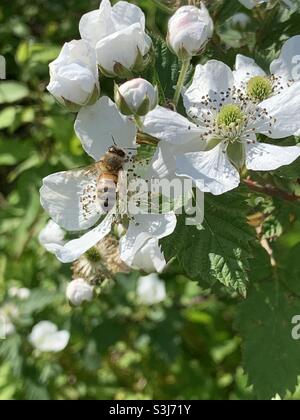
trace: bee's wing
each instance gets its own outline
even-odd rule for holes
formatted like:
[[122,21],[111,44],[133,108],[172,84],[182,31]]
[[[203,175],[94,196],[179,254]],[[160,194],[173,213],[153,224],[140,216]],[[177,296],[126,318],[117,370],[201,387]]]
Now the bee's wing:
[[87,178],[91,180],[91,182],[95,180],[95,182],[98,180],[102,173],[102,172],[97,163],[95,163],[88,166],[86,166],[74,169],[69,170],[68,172],[72,173],[73,176],[75,176]]

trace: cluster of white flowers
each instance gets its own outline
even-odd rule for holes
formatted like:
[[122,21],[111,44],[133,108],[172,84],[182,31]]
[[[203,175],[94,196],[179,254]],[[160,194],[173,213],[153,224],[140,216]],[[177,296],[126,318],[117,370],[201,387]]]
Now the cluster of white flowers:
[[[173,233],[176,227],[176,215],[172,212],[164,214],[127,214],[121,219],[116,216],[114,206],[106,211],[100,198],[101,183],[97,166],[109,150],[123,150],[126,157],[126,168],[130,171],[141,163],[134,160],[138,146],[137,135],[139,130],[159,142],[156,153],[148,168],[146,177],[190,178],[201,191],[219,195],[238,187],[242,170],[272,171],[297,159],[300,155],[300,148],[296,146],[280,147],[270,141],[295,135],[300,129],[300,84],[293,57],[300,56],[300,35],[285,42],[279,58],[272,62],[269,76],[250,58],[238,55],[234,71],[220,61],[212,60],[197,66],[191,86],[184,88],[184,74],[193,57],[202,53],[213,34],[214,26],[206,6],[183,6],[169,20],[167,39],[169,47],[184,63],[175,94],[174,109],[181,94],[187,117],[181,115],[174,110],[159,105],[157,89],[146,80],[139,78],[134,79],[132,74],[142,72],[151,54],[152,42],[145,29],[145,16],[139,7],[120,0],[113,8],[108,0],[102,0],[100,9],[84,15],[80,22],[80,32],[82,39],[65,45],[59,58],[50,65],[51,82],[48,89],[59,101],[73,110],[79,111],[75,123],[75,130],[86,153],[96,161],[94,169],[89,168],[53,174],[44,179],[41,191],[41,204],[52,219],[40,235],[40,242],[63,263],[73,262],[99,243],[114,230],[122,228],[120,243],[120,258],[127,266],[147,273],[162,272],[167,265],[159,243],[161,239]],[[140,279],[137,291],[140,301],[149,304],[162,301],[166,294],[164,284],[153,275]],[[67,297],[75,307],[93,298],[94,288],[81,278],[77,278],[68,285]],[[115,89],[115,103],[107,96],[100,97],[99,70],[104,76],[128,79],[125,83]],[[65,231],[77,232],[86,231],[83,235],[70,241],[65,239]],[[244,6],[251,7],[263,1],[243,1]],[[269,137],[268,143],[260,143],[260,134]],[[31,341],[36,342],[34,333]]]
[[8,296],[11,298],[15,298],[21,300],[27,300],[31,295],[31,291],[27,288],[11,287],[8,291]]
[[118,76],[123,77],[130,77],[132,73],[142,71],[149,59],[149,55],[152,45],[151,38],[145,33],[145,17],[140,8],[132,4],[122,1],[112,7],[109,0],[102,0],[99,10],[92,11],[83,16],[79,25],[81,39],[72,41],[65,44],[57,60],[50,64],[50,73],[51,79],[48,88],[49,92],[53,94],[59,102],[69,107],[69,109],[76,112],[83,106],[94,104],[100,96],[99,71],[110,77]]
[[8,289],[7,295],[8,299],[0,308],[0,340],[5,339],[12,335],[16,332],[18,322],[22,318],[22,314],[18,305],[19,301],[24,301],[29,299],[31,295],[31,291],[26,288],[13,286]]

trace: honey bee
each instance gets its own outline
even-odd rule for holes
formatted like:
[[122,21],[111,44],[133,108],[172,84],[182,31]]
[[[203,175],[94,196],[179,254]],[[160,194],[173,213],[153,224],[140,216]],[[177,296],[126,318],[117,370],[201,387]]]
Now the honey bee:
[[112,146],[99,161],[87,167],[71,171],[74,176],[80,178],[82,188],[80,192],[80,198],[79,198],[83,216],[85,220],[96,214],[104,214],[109,212],[115,205],[119,179],[120,175],[123,170],[126,163],[130,161],[129,154],[117,146]]
[[99,162],[95,164],[99,172],[97,183],[97,195],[99,204],[101,208],[105,211],[109,211],[113,206],[115,202],[116,196],[117,187],[120,173],[123,169],[125,164],[128,159],[127,154],[121,149],[116,146],[109,147],[109,149]]

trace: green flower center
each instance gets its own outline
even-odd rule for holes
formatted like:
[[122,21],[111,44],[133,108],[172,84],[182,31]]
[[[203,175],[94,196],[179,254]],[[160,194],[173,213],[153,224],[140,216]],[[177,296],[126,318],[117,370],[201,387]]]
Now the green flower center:
[[101,260],[102,259],[100,254],[96,247],[94,247],[92,248],[86,252],[86,256],[89,262],[94,263],[100,262]]
[[245,116],[243,112],[241,110],[239,106],[231,104],[227,104],[229,105],[224,105],[219,113],[218,113],[216,121],[218,126],[221,128],[232,128],[240,126],[244,121],[245,120]]
[[268,98],[269,98],[273,91],[271,82],[270,81],[267,77],[259,76],[258,76],[251,78],[247,85],[247,94],[253,99],[257,101],[262,101]]

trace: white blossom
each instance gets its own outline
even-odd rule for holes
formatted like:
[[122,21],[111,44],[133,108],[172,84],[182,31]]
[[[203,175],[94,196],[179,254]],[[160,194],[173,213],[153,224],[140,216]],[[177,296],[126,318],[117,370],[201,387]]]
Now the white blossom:
[[251,20],[249,16],[247,14],[243,13],[237,13],[233,15],[230,20],[233,25],[241,28],[242,29],[246,29],[249,24],[250,24]]
[[151,38],[145,33],[145,16],[141,9],[135,5],[122,1],[117,3],[112,7],[109,0],[101,0],[100,9],[88,13],[83,16],[80,22],[80,32],[82,39],[86,40],[92,47],[96,49],[97,62],[104,73],[113,76],[126,76],[127,71],[140,71],[143,67],[145,58],[151,49],[152,43]]
[[167,145],[161,144],[153,164],[156,171],[165,175],[175,174],[182,177],[191,178],[202,191],[217,195],[236,188],[240,182],[239,170],[245,165],[248,170],[271,171],[295,161],[300,155],[300,148],[296,146],[283,147],[258,141],[257,134],[263,134],[272,139],[279,139],[294,135],[300,128],[300,120],[294,117],[300,113],[299,82],[292,79],[295,72],[293,57],[298,54],[300,37],[294,37],[284,45],[280,57],[271,64],[272,75],[268,77],[252,60],[242,56],[237,57],[236,69],[233,73],[228,66],[221,62],[213,60],[204,65],[197,65],[193,83],[183,94],[185,107],[191,121],[172,111],[158,107],[147,115],[144,122],[144,131],[164,141]]
[[152,110],[157,106],[158,102],[158,93],[156,88],[150,83],[144,79],[138,78],[129,81],[123,84],[117,89],[116,94],[116,102],[121,112],[126,115],[130,115],[145,116],[148,112]]
[[82,106],[94,103],[98,99],[100,92],[99,79],[95,51],[90,47],[88,43],[82,40],[74,40],[65,44],[58,58],[50,64],[50,83],[47,88],[52,95],[61,103],[68,107],[72,110],[76,111]]
[[202,2],[200,8],[193,6],[184,6],[179,8],[171,18],[168,25],[168,34],[167,38],[169,46],[173,50],[175,54],[184,59],[193,57],[202,53],[207,43],[213,34],[214,26],[208,11]]
[[24,288],[12,287],[8,290],[8,293],[9,297],[14,298],[16,298],[22,300],[26,300],[30,297],[31,293],[29,289],[28,288]]
[[16,332],[16,328],[12,321],[6,315],[2,314],[1,315],[1,310],[0,313],[0,340],[5,339],[12,335]]
[[166,290],[165,283],[155,274],[151,274],[144,277],[140,277],[138,281],[137,288],[137,296],[141,304],[150,305],[157,304],[164,301],[166,298]]
[[56,353],[60,352],[65,349],[69,342],[70,338],[70,333],[65,330],[59,331],[57,326],[51,322],[47,321],[43,321],[34,326],[34,327],[29,337],[28,336],[29,341],[33,347],[41,352],[51,352]]
[[10,336],[14,334],[16,332],[16,328],[15,324],[18,319],[20,314],[18,309],[16,305],[14,304],[9,303],[4,305],[0,308],[0,339],[5,339]]
[[129,262],[132,268],[136,270],[140,270],[146,273],[156,273],[154,272],[160,273],[164,270],[167,264],[164,256],[162,252],[159,244],[159,240],[155,238],[148,240],[143,247],[141,247],[139,251],[135,254],[132,261],[127,261],[127,266]]
[[155,215],[154,214],[140,215],[135,216],[135,223],[131,223],[127,231],[126,235],[121,238],[120,243],[120,251],[121,259],[129,266],[147,272],[154,272],[152,271],[162,272],[166,265],[166,262],[159,245],[159,240],[172,234],[176,226],[176,217],[174,213],[168,213]]
[[[66,230],[74,232],[88,230],[84,235],[65,244],[52,244],[52,250],[60,261],[65,263],[73,262],[108,235],[114,226],[120,223],[119,216],[113,207],[107,214],[99,205],[99,197],[97,191],[99,179],[99,175],[88,168],[84,169],[57,173],[49,176],[43,180],[43,185],[40,192],[42,205],[54,222]],[[120,114],[115,105],[109,98],[103,97],[93,106],[83,108],[79,113],[75,125],[76,131],[86,152],[98,162],[112,144],[112,139],[116,140],[119,147],[125,149],[135,147],[136,133],[136,127],[132,120]],[[172,213],[167,214],[147,214],[129,215],[130,221],[126,234],[121,238],[121,258],[125,263],[132,262],[136,253],[151,239],[160,239],[171,234],[176,227],[176,216]]]
[[94,288],[87,283],[84,279],[80,278],[78,279],[72,280],[68,285],[66,292],[67,299],[68,299],[71,304],[75,306],[79,306],[83,304],[84,302],[88,302],[92,301],[94,292]]

